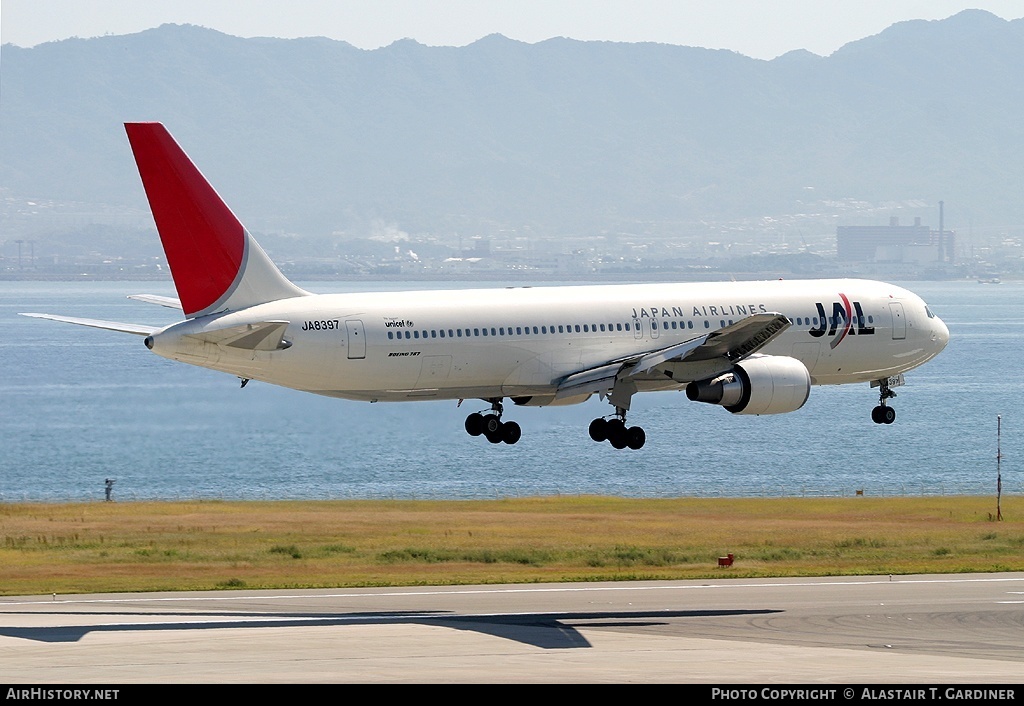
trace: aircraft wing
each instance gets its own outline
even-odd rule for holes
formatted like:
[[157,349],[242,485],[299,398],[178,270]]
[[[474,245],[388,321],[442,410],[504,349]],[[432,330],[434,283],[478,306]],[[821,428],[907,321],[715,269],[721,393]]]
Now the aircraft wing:
[[705,343],[683,358],[681,362],[701,361],[722,357],[734,364],[755,353],[792,325],[787,317],[779,313],[764,313],[749,316],[731,325],[709,334],[706,338]]
[[180,300],[177,298],[150,294],[128,295],[127,298],[176,309],[180,311],[182,307]]
[[97,328],[147,336],[159,331],[162,327],[139,324],[134,324],[84,318],[71,317],[37,313],[24,313],[20,315],[36,318],[45,319]]
[[792,325],[787,317],[777,312],[752,315],[716,331],[679,343],[626,358],[613,360],[569,375],[559,383],[555,398],[560,399],[590,392],[606,392],[620,385],[635,385],[634,379],[654,371],[680,382],[706,378],[729,370],[732,366],[760,350],[777,336]]

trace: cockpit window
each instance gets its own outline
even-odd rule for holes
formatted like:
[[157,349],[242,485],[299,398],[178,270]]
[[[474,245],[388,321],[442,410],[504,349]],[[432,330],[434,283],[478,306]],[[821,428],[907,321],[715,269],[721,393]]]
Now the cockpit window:
[[935,315],[926,304],[925,309],[928,318],[935,318]]

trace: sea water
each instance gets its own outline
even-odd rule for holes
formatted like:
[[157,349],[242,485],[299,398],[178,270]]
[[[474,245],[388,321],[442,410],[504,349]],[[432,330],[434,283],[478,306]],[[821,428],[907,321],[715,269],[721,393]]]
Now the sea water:
[[[126,299],[131,293],[175,294],[170,282],[0,282],[0,501],[103,500],[105,479],[114,479],[112,499],[230,499],[483,498],[567,494],[595,494],[637,497],[712,496],[893,495],[963,494],[995,496],[998,472],[1004,493],[1020,493],[1024,418],[1024,284],[983,285],[973,282],[918,282],[902,284],[921,295],[950,328],[950,344],[935,360],[909,373],[893,404],[898,413],[895,425],[875,425],[869,418],[879,394],[867,384],[814,387],[804,408],[790,414],[758,417],[731,414],[719,407],[690,402],[680,391],[635,396],[628,421],[646,428],[648,443],[639,452],[590,441],[588,422],[613,410],[595,397],[580,406],[522,409],[506,403],[505,416],[523,426],[523,439],[513,447],[466,435],[462,425],[467,414],[490,406],[478,400],[370,404],[327,398],[251,381],[243,390],[234,376],[170,361],[149,353],[138,336],[18,316],[17,312],[37,312],[160,325],[178,320],[180,312]],[[436,283],[371,285],[353,282],[302,284],[315,292],[441,287]]]

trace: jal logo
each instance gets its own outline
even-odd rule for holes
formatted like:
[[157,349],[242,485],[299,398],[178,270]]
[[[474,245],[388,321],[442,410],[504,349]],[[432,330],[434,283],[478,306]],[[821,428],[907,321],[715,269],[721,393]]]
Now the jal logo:
[[821,302],[816,303],[819,325],[808,332],[815,338],[824,336],[835,337],[830,343],[830,347],[834,349],[849,335],[871,335],[875,334],[875,327],[867,325],[867,318],[864,314],[860,302],[856,301],[851,302],[845,294],[839,293],[840,301],[831,303],[831,316],[827,315],[825,307]]

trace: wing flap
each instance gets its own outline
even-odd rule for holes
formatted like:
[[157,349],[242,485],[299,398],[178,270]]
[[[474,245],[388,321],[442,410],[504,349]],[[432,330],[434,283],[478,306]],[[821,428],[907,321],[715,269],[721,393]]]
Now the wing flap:
[[135,324],[93,319],[63,316],[39,313],[23,313],[19,315],[35,318],[51,320],[102,329],[147,336],[159,331],[162,327],[139,324]]
[[587,393],[604,392],[613,387],[616,379],[623,366],[622,362],[613,362],[600,367],[586,370],[570,375],[559,384],[555,394],[555,400],[558,400]]
[[628,372],[627,376],[634,376],[645,372],[658,365],[673,359],[682,359],[705,343],[711,334],[709,334],[643,355]]

